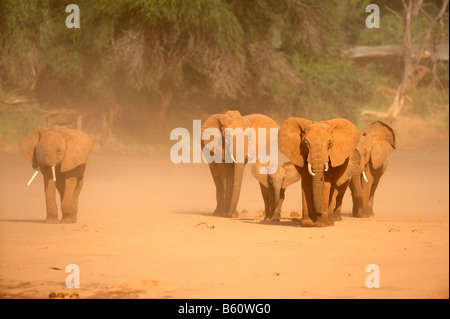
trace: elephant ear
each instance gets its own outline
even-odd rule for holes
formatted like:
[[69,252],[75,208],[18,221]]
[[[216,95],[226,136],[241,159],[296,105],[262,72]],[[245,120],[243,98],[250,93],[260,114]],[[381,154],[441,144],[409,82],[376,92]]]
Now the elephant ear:
[[339,178],[337,182],[337,186],[340,186],[352,178],[352,176],[361,174],[360,168],[361,160],[361,156],[362,156],[358,149],[355,149],[349,159],[349,162],[347,167],[343,175]]
[[[202,137],[201,141],[202,145],[202,148],[206,147],[211,153],[218,149],[222,150],[222,137],[221,133],[222,121],[226,114],[214,114],[209,117],[203,124],[201,128],[201,133]],[[208,134],[208,131],[207,131],[208,139],[203,139],[203,133],[209,129],[216,129],[216,130],[209,132],[213,134]],[[222,160],[224,160],[226,155],[222,151]]]
[[333,139],[333,145],[330,150],[329,156],[331,161],[331,166],[336,167],[342,165],[346,159],[350,157],[357,146],[360,139],[361,133],[353,123],[346,119],[338,118],[337,119],[333,119],[325,122],[331,125],[333,129],[332,133]]
[[372,164],[375,169],[379,168],[389,157],[391,153],[395,150],[395,134],[392,128],[385,124],[379,121],[377,121],[368,126],[365,130],[363,134],[370,138],[372,142],[371,158]]
[[41,133],[42,133],[49,130],[48,128],[44,127],[38,127],[32,131],[20,142],[19,146],[19,150],[22,155],[30,162],[32,163],[32,166],[35,170],[37,167],[37,162],[36,162],[34,154],[35,148],[38,143],[39,142]]
[[283,124],[279,132],[278,140],[279,146],[279,150],[288,157],[291,162],[298,166],[303,167],[305,166],[305,162],[304,158],[306,155],[302,146],[301,145],[301,134],[304,127],[305,127],[312,122],[301,118],[293,117],[289,117]]
[[[278,143],[278,132],[280,128],[278,124],[271,118],[265,115],[259,114],[251,114],[243,117],[251,121],[251,126],[254,130],[256,134],[257,141],[259,141],[259,135],[258,128],[265,128],[266,137],[265,138],[266,150],[270,150],[270,144],[274,143]],[[275,136],[270,134],[271,129],[276,129],[277,133]],[[258,142],[256,146],[257,153],[261,152],[258,148],[260,143]]]
[[286,162],[281,166],[284,168],[285,172],[285,178],[283,182],[282,187],[284,189],[291,185],[291,184],[295,183],[301,179],[301,176],[296,167],[292,162]]
[[269,174],[261,174],[260,169],[261,168],[267,167],[268,170],[268,166],[265,165],[258,162],[251,166],[251,172],[254,178],[258,180],[260,184],[262,184],[264,187],[269,188],[269,185],[268,180]]
[[64,157],[61,163],[61,171],[65,172],[73,169],[80,165],[87,163],[88,158],[95,142],[85,133],[78,130],[72,129],[68,129],[64,126],[60,131],[65,133],[66,137],[66,152]]

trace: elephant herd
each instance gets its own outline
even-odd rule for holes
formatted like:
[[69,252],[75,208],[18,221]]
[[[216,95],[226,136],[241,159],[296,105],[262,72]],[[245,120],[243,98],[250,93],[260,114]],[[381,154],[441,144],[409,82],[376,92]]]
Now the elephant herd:
[[[395,133],[388,125],[378,121],[371,124],[361,133],[354,124],[345,119],[334,119],[316,122],[296,117],[289,117],[280,128],[275,121],[265,115],[257,114],[243,116],[237,111],[229,111],[224,114],[214,114],[203,124],[202,129],[215,128],[223,132],[228,128],[235,129],[239,128],[246,129],[250,127],[259,132],[256,128],[278,128],[278,148],[290,160],[278,166],[276,170],[269,170],[269,166],[256,161],[252,166],[252,175],[259,181],[265,208],[265,219],[279,221],[286,188],[297,181],[301,181],[302,196],[302,214],[301,225],[305,227],[320,226],[331,226],[336,221],[342,220],[341,215],[342,201],[347,188],[351,189],[353,204],[352,214],[356,217],[373,217],[373,206],[374,194],[381,178],[387,167],[390,154],[395,148]],[[241,187],[244,167],[251,159],[245,150],[245,162],[221,163],[211,162],[209,166],[216,188],[217,205],[213,215],[229,217],[237,217],[236,209]],[[236,151],[227,149],[224,141],[223,153]],[[207,140],[201,142],[204,148],[210,144]],[[266,145],[272,141],[266,138]],[[256,135],[256,141],[261,139]],[[237,154],[232,154],[233,160]]]
[[[387,167],[390,153],[395,149],[395,136],[393,130],[387,125],[379,121],[371,124],[362,133],[347,119],[334,119],[316,122],[291,116],[280,126],[270,117],[260,114],[242,116],[239,111],[229,111],[223,114],[214,114],[207,119],[202,126],[202,136],[206,129],[216,129],[225,137],[227,129],[254,129],[257,145],[260,151],[274,142],[269,129],[276,129],[278,148],[289,160],[273,169],[266,163],[251,157],[247,144],[244,143],[244,160],[235,162],[237,149],[228,147],[226,138],[221,139],[223,160],[228,152],[233,158],[233,162],[209,162],[209,168],[215,185],[217,205],[214,212],[215,216],[238,217],[236,209],[240,193],[245,165],[250,162],[252,174],[259,182],[265,206],[265,219],[273,221],[281,219],[281,210],[287,186],[301,180],[302,198],[302,214],[301,225],[305,227],[318,226],[330,226],[341,219],[342,201],[347,188],[351,190],[353,205],[352,215],[356,217],[373,217],[373,206],[374,194],[381,178]],[[77,222],[78,198],[84,182],[86,165],[94,143],[88,135],[78,130],[70,129],[55,124],[52,128],[38,127],[27,135],[19,145],[20,152],[31,164],[36,171],[29,184],[40,170],[43,173],[47,213],[45,223],[59,223],[55,195],[57,189],[61,198],[62,222],[73,223]],[[202,140],[203,151],[210,151],[211,141]],[[257,134],[265,134],[264,138]]]

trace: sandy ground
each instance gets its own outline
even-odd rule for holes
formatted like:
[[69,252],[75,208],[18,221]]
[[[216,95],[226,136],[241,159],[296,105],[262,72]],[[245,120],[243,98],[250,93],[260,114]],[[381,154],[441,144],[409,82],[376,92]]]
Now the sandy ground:
[[[41,175],[29,187],[25,186],[34,171],[20,155],[0,155],[0,298],[48,298],[50,292],[76,293],[82,298],[449,298],[449,152],[427,153],[396,151],[392,154],[390,166],[382,180],[376,197],[374,219],[357,219],[350,216],[351,202],[349,194],[344,198],[343,221],[326,228],[302,228],[289,216],[292,211],[300,212],[300,183],[295,184],[287,189],[282,222],[269,224],[258,221],[263,205],[257,181],[251,177],[250,168],[246,168],[238,211],[244,211],[239,219],[228,219],[211,216],[215,203],[213,182],[206,164],[171,164],[168,153],[151,157],[91,155],[85,186],[81,194],[78,224],[44,225],[45,206]],[[66,268],[68,264],[78,264],[80,271],[80,289],[65,288]],[[377,264],[380,271],[380,288],[368,289],[365,284],[368,264]]]

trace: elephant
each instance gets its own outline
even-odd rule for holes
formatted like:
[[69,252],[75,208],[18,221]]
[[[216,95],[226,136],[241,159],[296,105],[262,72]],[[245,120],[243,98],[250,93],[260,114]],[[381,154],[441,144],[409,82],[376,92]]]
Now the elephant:
[[269,166],[258,163],[253,164],[251,168],[252,175],[259,181],[260,187],[264,202],[265,208],[265,220],[278,221],[281,219],[281,211],[285,195],[285,189],[289,186],[299,181],[301,177],[295,166],[292,162],[289,161],[277,166],[277,171],[271,174],[267,173],[261,174],[260,167],[266,168]]
[[338,189],[346,181],[342,178],[348,166],[350,157],[358,144],[361,134],[357,127],[347,119],[339,118],[316,122],[296,117],[289,117],[283,124],[280,130],[278,139],[280,151],[295,165],[301,176],[302,194],[302,219],[301,223],[302,227],[323,226],[330,226],[334,224],[334,211]]
[[390,155],[395,149],[395,134],[392,128],[386,124],[380,121],[376,121],[365,128],[357,148],[361,159],[359,167],[355,170],[349,185],[352,195],[353,206],[352,213],[353,217],[370,217],[374,216],[373,207],[374,195],[382,176],[386,171],[388,164]]
[[340,179],[336,201],[334,216],[335,220],[341,220],[340,214],[344,195],[349,185],[351,191],[353,207],[352,214],[355,217],[370,217],[374,216],[372,207],[374,194],[380,179],[387,167],[390,155],[395,148],[395,134],[391,127],[379,121],[377,121],[368,126],[361,135],[360,140],[356,148],[350,157],[349,164],[345,172]]
[[[273,144],[278,137],[278,133],[279,125],[272,119],[266,115],[258,114],[254,114],[243,116],[236,110],[231,110],[223,114],[220,113],[211,115],[203,124],[201,129],[202,137],[202,153],[216,151],[216,148],[221,151],[221,156],[218,161],[208,162],[211,174],[213,178],[216,190],[216,206],[213,215],[217,216],[232,217],[239,217],[236,209],[240,194],[243,176],[244,168],[246,164],[249,160],[256,161],[256,158],[249,158],[249,145],[250,135],[255,134],[252,139],[258,146],[260,142],[259,129],[265,129],[265,147]],[[240,132],[248,132],[248,129],[255,129],[247,135],[242,136],[244,148],[238,152],[238,147],[232,147],[237,143],[239,133],[231,139],[232,143],[230,145],[229,133],[230,129],[236,132],[240,129],[244,130]],[[220,134],[217,140],[215,136],[210,136],[209,139],[204,139],[208,129],[212,129]],[[271,129],[276,129],[275,138],[270,133]],[[237,154],[240,153],[239,159]],[[220,141],[216,143],[213,141]]]
[[93,140],[85,133],[78,130],[68,128],[64,126],[55,125],[51,128],[43,127],[38,127],[28,134],[19,144],[19,151],[31,164],[36,171],[29,183],[29,185],[39,170],[43,174],[47,213],[45,223],[59,223],[57,206],[55,197],[57,188],[61,199],[62,223],[76,223],[77,219],[79,195],[85,180],[85,172],[88,158],[94,144]]

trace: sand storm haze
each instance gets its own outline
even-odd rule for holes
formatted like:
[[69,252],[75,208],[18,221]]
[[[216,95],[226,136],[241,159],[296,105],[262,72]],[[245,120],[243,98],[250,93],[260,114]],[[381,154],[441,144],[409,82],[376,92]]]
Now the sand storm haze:
[[[215,190],[207,164],[172,164],[167,153],[150,156],[111,156],[92,154],[88,166],[85,186],[80,196],[78,224],[44,225],[45,205],[41,174],[28,188],[26,184],[33,172],[26,160],[16,154],[1,154],[2,176],[0,186],[0,298],[47,298],[51,292],[74,293],[65,286],[67,264],[77,264],[80,270],[80,288],[75,290],[80,298],[368,298],[448,298],[449,251],[448,188],[448,152],[426,153],[396,150],[391,156],[390,165],[380,184],[374,205],[375,217],[366,219],[351,218],[351,198],[346,194],[342,213],[343,221],[326,228],[301,228],[297,220],[291,218],[291,212],[301,212],[300,182],[288,188],[280,222],[262,222],[263,204],[258,183],[251,175],[250,168],[246,167],[238,209],[240,216],[237,220],[211,216],[215,205]],[[368,289],[365,283],[367,276],[366,267],[371,264],[379,265],[380,288]]]

